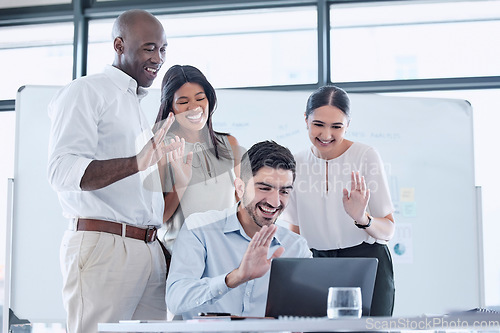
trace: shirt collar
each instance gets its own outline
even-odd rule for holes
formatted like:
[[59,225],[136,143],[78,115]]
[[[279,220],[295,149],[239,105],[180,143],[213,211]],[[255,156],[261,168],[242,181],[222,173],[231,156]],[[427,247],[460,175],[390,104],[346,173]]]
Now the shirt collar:
[[137,95],[139,99],[141,99],[146,96],[148,92],[145,88],[141,87],[137,88],[137,81],[121,70],[111,65],[106,65],[104,72],[118,87],[121,90],[125,92],[129,90],[135,93],[138,91]]
[[237,210],[239,205],[239,201],[238,203],[229,209],[227,210],[227,214],[226,223],[224,227],[224,233],[228,233],[240,230],[240,228],[242,228],[240,223],[237,217]]
[[[241,202],[239,202],[227,211],[228,214],[226,219],[226,223],[224,227],[224,233],[229,233],[239,231],[242,236],[250,241],[251,239],[245,232],[242,226],[237,217],[237,210]],[[276,245],[282,245],[279,239],[281,234],[279,225],[278,229],[275,234],[271,243],[271,246]]]

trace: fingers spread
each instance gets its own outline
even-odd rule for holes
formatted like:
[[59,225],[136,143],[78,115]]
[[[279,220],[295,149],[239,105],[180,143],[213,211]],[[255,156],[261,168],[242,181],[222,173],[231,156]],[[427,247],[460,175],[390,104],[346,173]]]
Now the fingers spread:
[[166,133],[166,131],[162,128],[160,128],[153,136],[150,140],[153,148],[155,150],[160,146],[163,141],[164,136]]
[[253,241],[253,247],[256,248],[262,246],[262,240],[263,236],[262,234],[262,230],[260,231],[255,233],[253,237],[252,236],[251,244]]
[[272,240],[277,229],[277,227],[273,224],[274,225],[264,226],[261,228],[267,227],[263,236],[264,245],[269,246]]
[[167,154],[167,153],[175,150],[178,149],[182,146],[182,143],[180,139],[176,136],[177,139],[172,139],[169,144],[164,147],[164,153]]
[[367,191],[366,190],[366,184],[364,176],[362,176],[360,180],[360,190],[363,192]]
[[356,182],[356,189],[359,190],[361,189],[361,177],[359,172],[358,170],[355,174]]

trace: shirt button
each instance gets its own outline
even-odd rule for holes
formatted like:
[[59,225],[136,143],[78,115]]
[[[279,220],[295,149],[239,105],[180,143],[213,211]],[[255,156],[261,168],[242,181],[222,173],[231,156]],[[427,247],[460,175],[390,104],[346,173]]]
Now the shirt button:
[[246,292],[246,296],[250,296],[250,292]]
[[220,294],[218,295],[220,295],[224,294],[223,293],[220,289],[218,293]]

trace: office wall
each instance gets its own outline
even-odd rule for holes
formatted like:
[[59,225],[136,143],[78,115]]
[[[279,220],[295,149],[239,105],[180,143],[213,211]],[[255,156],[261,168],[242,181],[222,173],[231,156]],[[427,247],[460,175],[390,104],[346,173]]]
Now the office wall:
[[[372,145],[378,149],[385,163],[394,204],[397,229],[395,240],[390,245],[394,257],[397,293],[395,314],[399,315],[446,312],[453,309],[463,309],[478,306],[480,281],[478,241],[473,162],[472,111],[468,102],[457,100],[387,97],[375,95],[361,95],[351,94],[353,117],[348,132],[348,138]],[[46,171],[49,122],[45,108],[58,87],[28,86],[20,90],[16,102],[17,126],[13,235],[11,307],[19,317],[41,322],[65,321],[60,294],[61,284],[58,258],[60,240],[67,224],[62,216],[56,195],[46,181]],[[222,90],[218,92],[219,107],[214,117],[214,126],[217,130],[230,132],[247,148],[259,140],[272,139],[291,148],[294,153],[309,146],[303,115],[306,99],[310,92],[269,92],[245,90]],[[153,89],[142,103],[152,122],[156,115],[160,93]]]

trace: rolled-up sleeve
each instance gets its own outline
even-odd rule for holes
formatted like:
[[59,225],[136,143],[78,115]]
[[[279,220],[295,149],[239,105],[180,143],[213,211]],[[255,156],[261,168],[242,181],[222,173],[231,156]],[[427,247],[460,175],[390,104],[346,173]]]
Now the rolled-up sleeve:
[[80,183],[86,169],[95,157],[96,148],[98,143],[98,124],[99,100],[98,95],[93,93],[93,89],[78,82],[73,83],[59,91],[49,105],[48,112],[51,122],[50,139],[49,137],[48,179],[51,186],[57,191],[81,191]]

